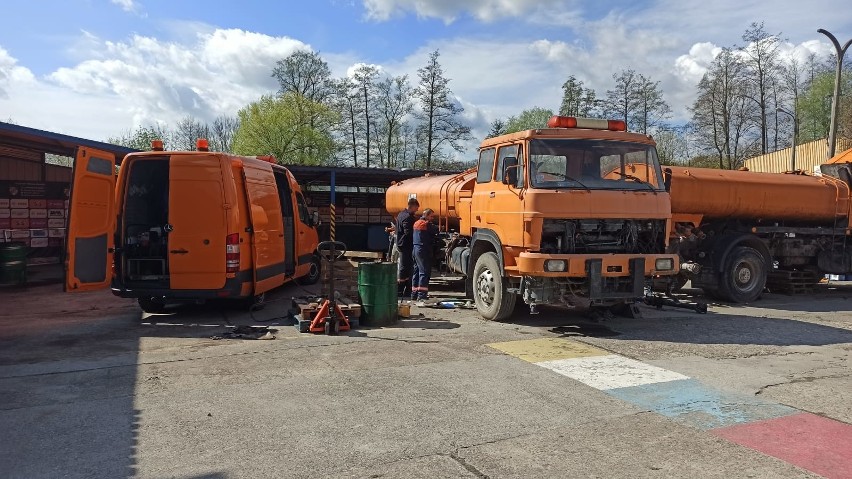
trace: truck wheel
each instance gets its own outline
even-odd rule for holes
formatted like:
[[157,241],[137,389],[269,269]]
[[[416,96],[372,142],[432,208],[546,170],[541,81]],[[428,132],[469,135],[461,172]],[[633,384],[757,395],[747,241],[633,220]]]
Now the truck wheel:
[[146,313],[153,314],[157,314],[165,312],[165,305],[162,301],[157,298],[149,297],[141,297],[137,299],[137,301],[141,309]]
[[473,294],[477,310],[484,319],[497,321],[505,319],[512,314],[516,301],[516,295],[508,292],[509,281],[502,274],[496,253],[488,252],[482,254],[477,260],[474,270],[473,279]]
[[306,285],[311,285],[315,284],[319,281],[321,274],[321,262],[319,256],[313,255],[311,260],[309,273],[301,279],[301,284]]
[[739,303],[752,301],[758,298],[764,289],[767,277],[766,264],[764,258],[758,251],[750,247],[743,246],[734,248],[725,260],[724,267],[720,277],[718,294],[721,298],[728,301]]

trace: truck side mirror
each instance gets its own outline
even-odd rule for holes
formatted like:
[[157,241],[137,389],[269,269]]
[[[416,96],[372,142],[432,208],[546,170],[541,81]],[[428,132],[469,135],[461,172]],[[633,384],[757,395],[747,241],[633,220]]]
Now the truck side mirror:
[[321,220],[320,215],[318,211],[313,211],[310,216],[311,220],[311,226],[316,227],[317,227],[321,224]]
[[506,157],[503,159],[502,170],[502,183],[513,186],[516,186],[518,182],[518,167],[519,169],[518,161],[516,157]]
[[671,169],[669,168],[665,168],[663,173],[664,179],[664,187],[666,192],[670,192],[671,186],[672,175],[673,173]]

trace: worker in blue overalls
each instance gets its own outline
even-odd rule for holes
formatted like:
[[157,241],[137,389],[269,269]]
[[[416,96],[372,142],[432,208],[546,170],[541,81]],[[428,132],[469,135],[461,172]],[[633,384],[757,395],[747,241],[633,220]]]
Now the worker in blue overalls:
[[415,222],[414,227],[413,243],[414,269],[412,280],[412,300],[419,301],[423,301],[428,299],[429,283],[431,275],[434,242],[438,232],[438,227],[432,222],[434,218],[434,211],[427,207],[423,212],[421,218]]

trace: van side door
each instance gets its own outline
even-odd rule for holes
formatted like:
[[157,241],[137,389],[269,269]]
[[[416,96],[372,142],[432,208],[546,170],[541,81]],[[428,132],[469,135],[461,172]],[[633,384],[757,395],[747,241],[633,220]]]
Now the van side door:
[[283,284],[285,280],[285,239],[280,197],[271,164],[263,162],[250,162],[246,161],[243,170],[251,228],[251,244],[254,278],[254,294],[259,294]]
[[312,222],[310,213],[303,195],[301,191],[296,191],[295,196],[298,215],[296,223],[296,227],[298,234],[296,249],[297,259],[297,276],[305,275],[309,273],[314,256],[318,243],[318,232],[316,226]]
[[71,292],[101,289],[108,287],[112,277],[115,226],[116,222],[115,199],[115,188],[116,182],[115,159],[114,154],[80,146],[77,151],[69,202],[69,217],[67,221],[67,237],[65,271],[66,275],[64,289]]

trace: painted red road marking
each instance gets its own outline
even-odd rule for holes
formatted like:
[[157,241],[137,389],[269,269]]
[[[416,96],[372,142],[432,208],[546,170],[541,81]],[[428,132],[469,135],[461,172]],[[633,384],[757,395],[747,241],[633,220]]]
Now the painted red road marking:
[[852,425],[847,424],[808,413],[801,413],[774,419],[716,429],[712,433],[736,443],[764,453],[831,479],[852,478]]

